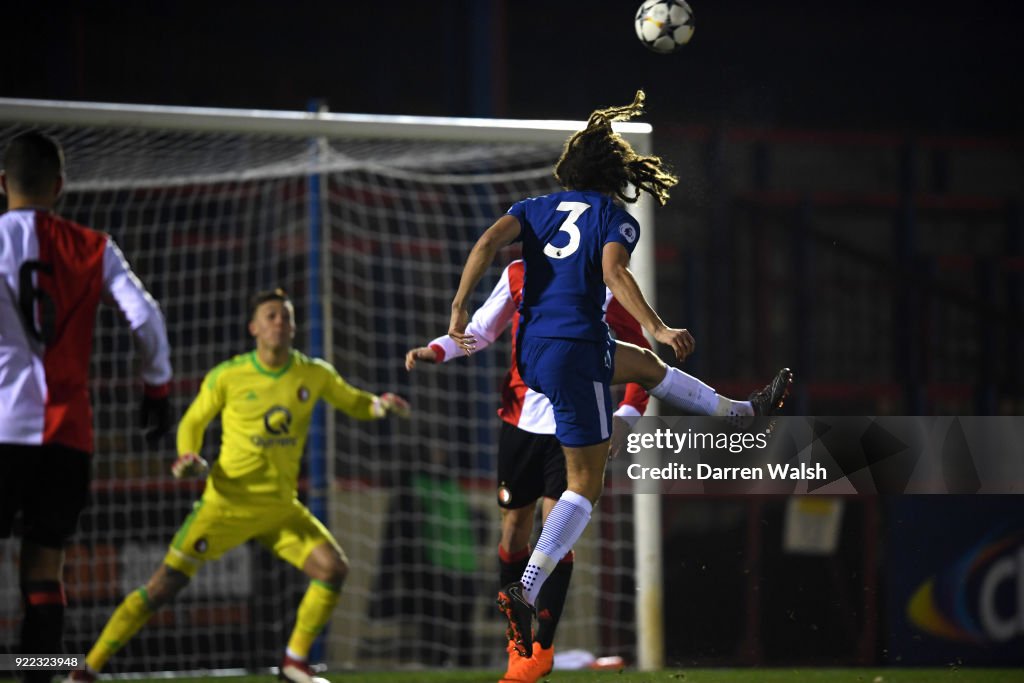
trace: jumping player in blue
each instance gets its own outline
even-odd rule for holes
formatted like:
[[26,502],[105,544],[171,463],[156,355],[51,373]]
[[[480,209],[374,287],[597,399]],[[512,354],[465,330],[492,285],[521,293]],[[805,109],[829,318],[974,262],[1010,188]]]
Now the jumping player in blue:
[[449,334],[467,353],[475,349],[475,339],[466,333],[469,297],[501,247],[522,240],[526,273],[516,348],[520,373],[528,386],[546,395],[554,407],[557,437],[565,453],[568,487],[550,513],[521,579],[499,591],[499,606],[509,620],[509,636],[521,656],[531,657],[533,605],[543,583],[585,529],[602,490],[609,445],[612,406],[609,385],[635,381],[657,397],[693,413],[729,416],[768,415],[781,407],[793,381],[789,368],[780,369],[771,383],[742,402],[721,396],[700,380],[665,364],[651,351],[611,339],[601,314],[606,287],[657,341],[672,348],[679,363],[694,351],[694,340],[688,330],[668,327],[647,302],[627,264],[641,234],[639,223],[622,208],[622,202],[636,202],[642,190],[664,205],[677,179],[657,156],[640,156],[612,127],[612,122],[631,119],[643,111],[644,93],[639,90],[632,104],[594,111],[585,129],[570,136],[554,172],[565,191],[520,201],[482,235],[468,257],[453,303]]

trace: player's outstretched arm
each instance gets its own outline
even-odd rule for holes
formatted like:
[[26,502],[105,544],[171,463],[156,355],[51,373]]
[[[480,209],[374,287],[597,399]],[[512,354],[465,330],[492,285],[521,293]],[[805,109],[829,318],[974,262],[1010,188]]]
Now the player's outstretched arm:
[[379,395],[354,387],[344,380],[333,366],[320,359],[314,359],[313,363],[326,375],[322,398],[335,408],[358,420],[373,420],[391,416],[408,417],[410,413],[409,403],[402,397],[389,392]]
[[407,351],[405,358],[405,368],[409,371],[413,370],[418,362],[422,361],[432,363],[437,363],[437,354],[435,350],[429,346],[413,348]]
[[451,318],[448,333],[467,354],[476,348],[476,337],[465,333],[470,317],[468,306],[470,295],[492,262],[499,249],[510,244],[519,236],[521,229],[518,219],[507,214],[500,218],[479,238],[471,251],[463,268],[458,290],[451,304]]
[[668,327],[648,303],[628,267],[629,255],[625,247],[616,242],[610,242],[604,245],[602,256],[602,265],[604,281],[614,296],[631,315],[659,342],[673,348],[677,361],[682,362],[694,350],[695,342],[688,330]]
[[374,414],[380,417],[392,415],[402,418],[408,418],[412,412],[409,403],[402,397],[396,394],[386,392],[377,397],[374,402],[373,407]]
[[[466,335],[473,337],[478,351],[490,346],[509,326],[516,311],[516,303],[511,287],[511,270],[515,267],[522,268],[521,259],[506,267],[484,304],[474,313],[465,330]],[[405,368],[410,371],[421,361],[437,364],[446,362],[466,355],[466,351],[447,335],[436,338],[425,346],[411,349],[405,355]]]

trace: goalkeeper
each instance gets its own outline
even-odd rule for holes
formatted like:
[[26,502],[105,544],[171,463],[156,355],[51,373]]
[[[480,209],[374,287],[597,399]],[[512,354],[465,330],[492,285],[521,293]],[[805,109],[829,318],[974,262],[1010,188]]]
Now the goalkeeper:
[[257,294],[251,301],[249,331],[256,341],[256,349],[218,365],[204,378],[199,394],[180,422],[177,440],[179,456],[171,469],[176,477],[201,475],[209,469],[199,454],[204,430],[217,413],[221,414],[223,433],[220,454],[208,477],[203,495],[175,535],[163,563],[144,586],[129,594],[115,611],[86,658],[86,668],[72,673],[72,680],[92,680],[112,656],[148,621],[155,611],[172,600],[206,562],[253,538],[280,558],[308,574],[312,582],[302,600],[280,672],[280,679],[300,683],[323,682],[313,676],[306,658],[315,639],[327,623],[338,599],[348,568],[346,557],[333,535],[296,498],[301,455],[316,402],[321,398],[355,419],[372,420],[395,414],[406,418],[410,409],[401,397],[391,394],[376,395],[351,387],[326,361],[309,358],[291,347],[295,329],[293,305],[283,290],[278,289]]

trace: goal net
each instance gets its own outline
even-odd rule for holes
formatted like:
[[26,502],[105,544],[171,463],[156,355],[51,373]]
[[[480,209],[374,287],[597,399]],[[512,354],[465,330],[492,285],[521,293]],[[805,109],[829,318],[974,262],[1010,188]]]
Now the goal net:
[[[175,410],[182,414],[208,369],[253,345],[246,331],[246,300],[256,290],[282,285],[292,296],[297,314],[297,349],[328,359],[351,384],[376,392],[393,391],[409,397],[416,411],[412,420],[360,423],[326,410],[316,422],[307,447],[302,493],[340,541],[351,564],[343,596],[318,652],[330,667],[501,666],[505,657],[502,620],[494,608],[499,524],[494,481],[500,383],[510,361],[508,335],[492,350],[439,367],[403,370],[404,352],[444,333],[462,262],[479,233],[518,199],[557,189],[550,171],[570,126],[510,131],[497,124],[327,115],[257,116],[250,112],[30,103],[0,100],[0,149],[17,133],[35,127],[56,136],[66,148],[68,184],[59,213],[112,235],[165,314],[173,353]],[[65,650],[85,653],[120,600],[149,577],[203,485],[172,480],[173,439],[157,452],[146,447],[136,423],[140,393],[129,336],[111,308],[98,316],[91,385],[96,429],[92,501],[67,556]],[[162,610],[108,665],[111,672],[265,668],[278,664],[307,579],[251,542],[208,564],[173,605]],[[577,562],[557,647],[634,658],[632,500],[612,482],[577,550]],[[19,614],[16,541],[0,541],[0,653],[15,647]],[[204,456],[214,459],[221,434],[216,420],[206,434]],[[494,267],[477,290],[478,306],[501,271]],[[508,249],[499,259],[505,264],[517,254]]]

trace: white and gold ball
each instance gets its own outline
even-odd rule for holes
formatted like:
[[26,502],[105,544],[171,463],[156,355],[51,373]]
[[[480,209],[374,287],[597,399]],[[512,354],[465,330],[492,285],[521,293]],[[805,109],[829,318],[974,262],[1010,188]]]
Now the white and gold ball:
[[694,18],[692,8],[683,0],[646,0],[640,5],[635,18],[635,27],[638,38],[649,49],[657,53],[666,54],[674,52],[690,41],[694,32]]

